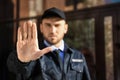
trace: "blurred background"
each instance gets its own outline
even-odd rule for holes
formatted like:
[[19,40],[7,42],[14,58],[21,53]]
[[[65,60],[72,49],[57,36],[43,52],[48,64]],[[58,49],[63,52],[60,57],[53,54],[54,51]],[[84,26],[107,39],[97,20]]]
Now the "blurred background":
[[30,20],[34,21],[37,23],[38,29],[39,41],[42,39],[41,34],[39,30],[39,24],[41,15],[44,11],[44,10],[49,8],[52,7],[56,7],[64,11],[66,15],[67,19],[67,22],[69,26],[69,30],[67,36],[66,34],[64,40],[72,47],[74,47],[79,50],[82,51],[86,58],[87,63],[91,76],[92,80],[103,80],[120,80],[120,51],[120,0],[0,0],[0,65],[1,63],[0,70],[0,80],[16,80],[16,79],[15,75],[8,71],[8,69],[6,65],[7,58],[10,53],[13,49],[16,49],[16,45],[17,31],[18,27],[25,21]]

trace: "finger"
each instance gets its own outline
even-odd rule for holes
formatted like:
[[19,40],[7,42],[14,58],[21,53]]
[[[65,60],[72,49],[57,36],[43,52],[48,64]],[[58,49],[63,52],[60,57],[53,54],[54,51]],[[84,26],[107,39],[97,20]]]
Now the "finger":
[[18,28],[18,33],[17,38],[18,42],[22,41],[22,36],[21,27]]
[[28,21],[27,23],[28,31],[28,39],[31,39],[32,37],[32,21]]
[[40,57],[49,52],[52,51],[52,47],[47,47],[41,50],[37,53],[37,56]]
[[28,35],[27,29],[27,25],[25,21],[23,24],[23,40],[26,40]]
[[37,27],[35,23],[33,23],[32,26],[32,37],[33,39],[37,39]]

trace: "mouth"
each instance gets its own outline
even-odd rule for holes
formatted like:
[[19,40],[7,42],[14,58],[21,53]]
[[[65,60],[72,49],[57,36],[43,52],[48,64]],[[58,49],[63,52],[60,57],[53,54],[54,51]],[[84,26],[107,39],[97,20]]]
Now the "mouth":
[[50,36],[50,38],[54,39],[55,38],[57,37],[55,36]]
[[55,35],[49,35],[49,37],[58,37]]

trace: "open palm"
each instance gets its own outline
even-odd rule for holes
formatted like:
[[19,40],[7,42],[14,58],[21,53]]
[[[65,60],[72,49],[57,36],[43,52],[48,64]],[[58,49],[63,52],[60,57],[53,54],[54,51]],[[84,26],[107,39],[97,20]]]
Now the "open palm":
[[38,45],[37,30],[36,24],[30,21],[26,22],[22,25],[22,26],[18,28],[18,34],[17,47],[17,51],[18,59],[23,62],[27,62],[38,59],[39,58],[46,53],[49,53],[47,52],[51,51],[51,47],[48,47],[41,50],[39,49]]

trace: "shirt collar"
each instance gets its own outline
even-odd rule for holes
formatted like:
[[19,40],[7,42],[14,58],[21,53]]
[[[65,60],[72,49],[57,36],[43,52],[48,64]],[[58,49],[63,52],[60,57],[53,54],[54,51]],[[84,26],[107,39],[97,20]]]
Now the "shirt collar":
[[52,51],[56,50],[57,49],[61,49],[59,50],[64,51],[64,42],[65,41],[61,40],[62,44],[61,44],[59,48],[58,46],[58,48],[53,45],[49,44],[46,40],[44,40],[44,44],[47,46],[52,46]]

